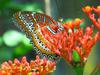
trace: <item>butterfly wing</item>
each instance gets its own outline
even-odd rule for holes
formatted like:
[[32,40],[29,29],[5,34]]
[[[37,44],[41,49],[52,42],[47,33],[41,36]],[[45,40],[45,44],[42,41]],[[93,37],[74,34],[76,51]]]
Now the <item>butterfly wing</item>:
[[[59,31],[60,27],[58,23],[49,16],[48,15],[32,12],[19,12],[15,14],[14,15],[14,21],[15,25],[17,25],[21,30],[25,32],[26,35],[30,40],[33,45],[34,48],[38,54],[42,57],[48,57],[46,58],[55,60],[58,59],[59,56],[58,55],[53,53],[46,45],[48,43],[49,43],[44,37],[42,30],[43,28],[47,28],[49,32],[50,31],[52,33],[57,33],[55,32]],[[57,28],[58,26],[58,29],[55,30],[55,26]]]

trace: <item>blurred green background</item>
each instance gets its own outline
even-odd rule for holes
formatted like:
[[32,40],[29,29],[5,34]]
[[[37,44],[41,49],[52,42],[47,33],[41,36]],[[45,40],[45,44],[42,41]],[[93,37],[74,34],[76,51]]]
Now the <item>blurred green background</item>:
[[[87,17],[82,11],[81,8],[87,5],[94,6],[100,5],[100,0],[0,0],[0,63],[1,63],[8,60],[13,60],[15,58],[19,58],[19,60],[22,56],[26,56],[28,60],[29,61],[33,59],[35,59],[36,54],[32,47],[33,46],[29,43],[29,39],[27,39],[25,35],[13,24],[12,17],[13,14],[18,11],[33,11],[45,13],[48,15],[52,16],[55,20],[58,20],[60,18],[67,19],[65,20],[72,19],[77,18],[77,17],[81,18],[85,18],[85,22],[84,25],[91,25],[91,22]],[[84,75],[90,75],[88,74],[92,71],[96,64],[97,63],[100,61],[100,52],[99,47],[100,43],[98,40],[98,42],[93,49],[90,55],[85,68]],[[75,73],[66,63],[63,59],[62,60],[58,62],[57,66],[57,70],[52,74],[54,75],[75,75]],[[100,73],[97,74],[100,75]]]

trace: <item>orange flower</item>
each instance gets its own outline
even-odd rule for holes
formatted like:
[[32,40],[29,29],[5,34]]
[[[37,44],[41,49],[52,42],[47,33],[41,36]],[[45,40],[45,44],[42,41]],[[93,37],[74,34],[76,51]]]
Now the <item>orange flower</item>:
[[5,75],[1,72],[0,70],[0,75]]
[[63,25],[66,30],[71,29],[73,30],[75,26],[78,27],[80,27],[80,24],[84,21],[78,18],[77,18],[73,21],[75,22],[71,21],[65,22]]
[[78,18],[76,18],[74,22],[75,26],[80,26],[80,24],[84,21]]
[[90,14],[92,12],[92,8],[89,6],[84,7],[86,8],[82,8],[82,9],[85,13]]
[[46,74],[51,72],[55,70],[55,62],[49,61],[48,60],[44,58],[45,59],[40,59],[38,55],[36,58],[36,60],[31,60],[30,63],[27,62],[26,57],[23,57],[21,61],[21,62],[17,59],[14,60],[14,63],[12,63],[12,61],[5,62],[2,64],[1,65],[0,71],[0,75],[21,75],[19,74],[28,75],[28,74],[35,75],[46,75]]
[[67,29],[71,28],[72,30],[74,27],[74,23],[71,21],[69,21],[63,24],[63,26]]
[[[86,6],[84,9],[83,7],[83,10],[88,16],[93,23],[98,29],[99,31],[100,29],[100,6],[95,7],[97,8],[93,7],[91,8]],[[96,20],[95,15],[97,14],[98,16],[98,18]],[[87,7],[88,10],[87,12],[85,12]],[[93,11],[97,13],[91,13],[90,12],[92,12]],[[87,13],[88,11],[89,11],[89,13]]]
[[100,16],[100,6],[97,6],[95,9],[93,6],[93,10]]

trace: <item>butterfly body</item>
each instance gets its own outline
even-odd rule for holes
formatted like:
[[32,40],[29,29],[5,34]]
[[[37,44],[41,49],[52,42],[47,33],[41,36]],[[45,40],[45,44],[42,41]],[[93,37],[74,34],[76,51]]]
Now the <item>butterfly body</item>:
[[33,48],[36,50],[37,54],[38,54],[42,57],[46,57],[50,59],[54,59],[54,60],[58,59],[59,56],[58,55],[53,53],[46,45],[51,43],[47,40],[48,37],[56,34],[60,31],[63,30],[63,29],[60,24],[59,24],[49,16],[44,14],[37,13],[27,12],[19,12],[15,14],[14,17],[14,21],[17,26],[23,31],[24,31],[26,35],[30,40],[33,45]]

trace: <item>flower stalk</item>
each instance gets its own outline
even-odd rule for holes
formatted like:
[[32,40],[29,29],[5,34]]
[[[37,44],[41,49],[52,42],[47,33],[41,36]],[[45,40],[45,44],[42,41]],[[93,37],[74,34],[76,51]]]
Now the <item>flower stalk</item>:
[[77,66],[79,67],[75,67],[74,69],[76,73],[76,75],[83,75],[84,70],[84,66],[80,67],[82,66]]

